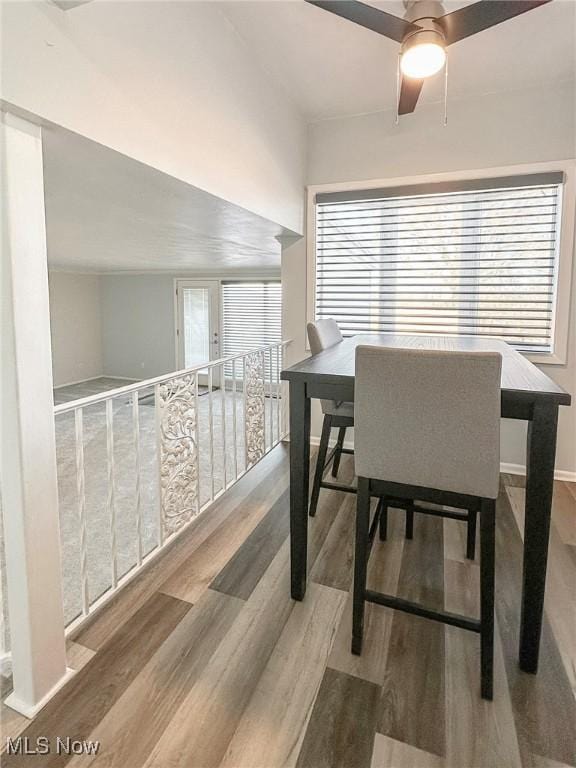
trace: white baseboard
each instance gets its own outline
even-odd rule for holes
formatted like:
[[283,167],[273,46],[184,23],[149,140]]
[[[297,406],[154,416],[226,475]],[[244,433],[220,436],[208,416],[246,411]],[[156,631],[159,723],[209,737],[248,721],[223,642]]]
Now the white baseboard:
[[[500,470],[503,473],[517,475],[526,475],[526,467],[523,465],[508,463],[501,463]],[[572,472],[564,470],[556,469],[554,475],[555,480],[570,482],[576,482],[576,472]]]
[[[502,462],[500,466],[501,473],[520,475],[526,475],[526,467],[523,465]],[[576,482],[576,472],[572,472],[560,469],[556,469],[554,473],[554,477],[556,480],[568,482]],[[311,437],[310,441],[312,445],[319,446],[320,439],[317,437]],[[354,443],[346,440],[344,447],[352,449],[354,448]]]
[[[310,441],[310,445],[318,446],[320,442],[320,437],[311,436]],[[343,446],[348,449],[354,449],[354,443],[351,441],[345,441]],[[336,444],[336,440],[330,440],[330,447]],[[289,433],[285,438],[289,443]]]
[[576,483],[576,472],[572,472],[563,470],[555,470],[555,479],[560,480],[566,482],[572,482]]
[[69,382],[52,387],[55,390],[91,381],[101,378],[105,375],[103,373],[98,375],[74,381]]
[[526,466],[522,465],[502,462],[500,465],[500,469],[501,473],[516,475],[526,476]]
[[110,375],[102,373],[96,376],[94,376],[75,381],[73,381],[53,387],[54,390],[85,383],[99,379],[103,378],[115,380],[127,381],[133,383],[143,380],[141,379],[114,375]]

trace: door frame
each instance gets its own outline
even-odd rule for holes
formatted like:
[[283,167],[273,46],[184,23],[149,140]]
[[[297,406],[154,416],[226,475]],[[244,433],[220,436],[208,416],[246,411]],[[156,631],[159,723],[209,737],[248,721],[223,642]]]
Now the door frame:
[[[204,288],[210,291],[209,345],[210,355],[210,360],[215,360],[219,358],[221,353],[221,323],[220,319],[221,313],[220,306],[221,302],[220,289],[220,280],[214,279],[174,278],[175,320],[175,342],[176,370],[183,370],[185,366],[183,322],[183,288]],[[213,371],[213,385],[218,387],[218,380],[217,371]],[[200,374],[199,380],[202,384],[208,376]]]

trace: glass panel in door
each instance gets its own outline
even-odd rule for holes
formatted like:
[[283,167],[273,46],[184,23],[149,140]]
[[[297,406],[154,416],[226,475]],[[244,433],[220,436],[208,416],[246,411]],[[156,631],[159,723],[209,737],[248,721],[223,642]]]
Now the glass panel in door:
[[210,348],[210,302],[209,289],[202,287],[184,287],[182,291],[183,308],[184,368],[194,367],[211,359]]
[[[177,285],[178,311],[178,369],[195,367],[211,360],[218,359],[220,355],[219,332],[219,288],[218,281],[206,281],[178,280]],[[207,370],[202,370],[200,377],[201,383],[206,383],[207,377]],[[213,384],[217,386],[217,371],[213,371]]]

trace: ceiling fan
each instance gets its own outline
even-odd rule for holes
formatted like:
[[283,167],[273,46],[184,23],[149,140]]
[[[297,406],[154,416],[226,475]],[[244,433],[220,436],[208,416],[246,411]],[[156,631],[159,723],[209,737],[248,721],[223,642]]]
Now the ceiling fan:
[[401,80],[399,89],[398,114],[403,115],[414,111],[425,79],[439,72],[446,64],[446,47],[461,40],[547,3],[552,0],[481,0],[446,14],[440,0],[404,0],[405,14],[402,18],[356,0],[305,0],[309,3],[380,34],[401,44],[400,57]]

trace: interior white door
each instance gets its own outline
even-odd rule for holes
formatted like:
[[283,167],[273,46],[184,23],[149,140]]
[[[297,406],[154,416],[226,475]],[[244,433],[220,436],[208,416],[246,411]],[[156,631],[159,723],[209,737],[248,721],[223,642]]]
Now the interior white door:
[[[218,359],[220,355],[219,302],[219,281],[179,280],[176,288],[178,313],[177,333],[178,341],[178,369],[195,367],[207,361]],[[201,373],[203,384],[206,379],[206,371]],[[217,378],[214,374],[214,384],[217,385]]]

